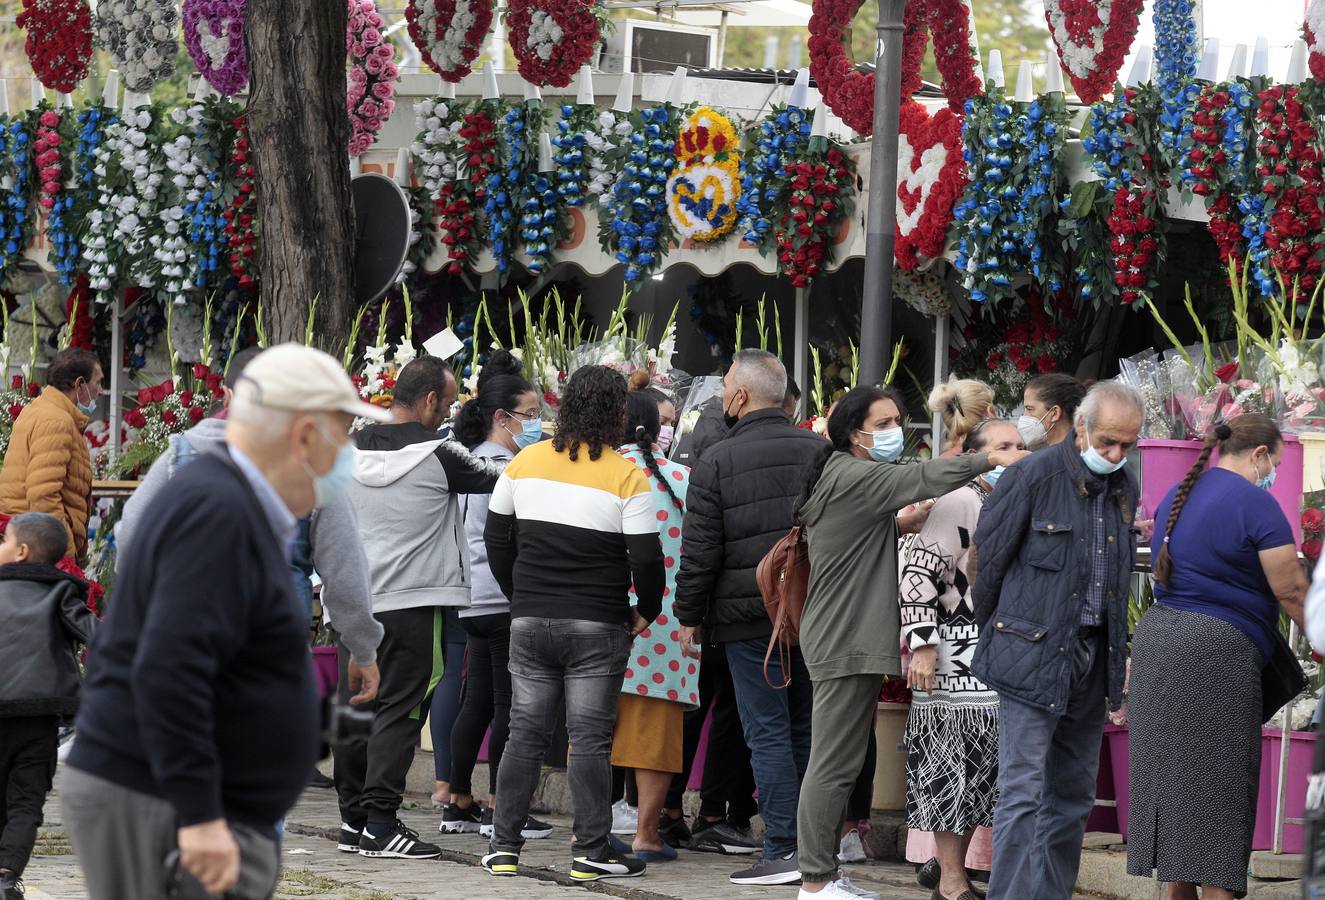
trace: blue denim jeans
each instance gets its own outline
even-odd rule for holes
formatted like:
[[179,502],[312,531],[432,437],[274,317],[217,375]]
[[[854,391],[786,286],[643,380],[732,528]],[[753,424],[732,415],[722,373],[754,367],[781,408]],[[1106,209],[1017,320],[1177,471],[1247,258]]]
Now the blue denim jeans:
[[568,781],[574,812],[573,855],[594,857],[606,850],[612,822],[611,801],[612,774],[610,755],[618,701],[632,641],[625,623],[615,624],[578,620],[522,617],[511,620],[509,670],[513,680],[509,734],[499,769],[492,852],[520,853],[524,840],[521,835],[532,797],[539,786],[542,764],[564,697],[567,729],[571,749],[568,762]]
[[811,745],[812,685],[799,648],[791,648],[791,685],[785,689],[773,688],[767,681],[781,683],[782,668],[776,654],[770,661],[768,681],[763,671],[768,639],[727,642],[725,647],[744,735],[751,752],[751,762],[759,795],[759,811],[765,826],[763,857],[767,859],[784,857],[797,849],[796,826],[800,786],[808,765]]
[[999,797],[994,816],[993,859],[988,895],[991,900],[1070,900],[1079,869],[1085,825],[1094,804],[1101,742],[1106,715],[1107,642],[1102,637],[1076,641],[1071,649],[1073,681],[1067,709],[1061,717],[1000,694]]

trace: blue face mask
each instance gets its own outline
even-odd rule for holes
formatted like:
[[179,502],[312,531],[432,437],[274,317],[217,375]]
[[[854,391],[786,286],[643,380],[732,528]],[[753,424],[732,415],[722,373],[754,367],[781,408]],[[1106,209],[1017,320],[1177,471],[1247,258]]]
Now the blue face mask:
[[904,448],[904,436],[902,427],[896,427],[875,432],[863,431],[859,433],[871,435],[873,445],[865,448],[872,459],[878,462],[889,463],[896,462],[900,457]]
[[321,508],[340,496],[349,486],[353,479],[355,464],[355,455],[352,445],[347,444],[339,448],[332,468],[325,474],[317,477],[305,462],[305,469],[313,478],[313,482],[316,507]]
[[1117,462],[1111,462],[1101,455],[1093,446],[1087,433],[1086,439],[1087,449],[1081,452],[1081,456],[1088,469],[1095,474],[1103,476],[1115,473],[1125,465],[1125,457]]
[[991,489],[995,487],[999,479],[1005,470],[1006,466],[999,466],[987,472],[981,477]]
[[[95,393],[88,402],[84,403],[76,400],[75,406],[85,415],[90,417],[96,414],[97,408],[97,398]],[[76,387],[75,398],[80,397],[82,385]],[[89,393],[91,392],[89,387]]]
[[[1277,470],[1271,463],[1271,468],[1266,476],[1258,478],[1255,483],[1257,487],[1267,491],[1271,490],[1277,478]],[[1259,472],[1259,466],[1256,471]]]
[[531,421],[521,420],[521,433],[512,435],[513,440],[517,447],[521,449],[538,443],[542,438],[542,424],[540,419],[536,418]]

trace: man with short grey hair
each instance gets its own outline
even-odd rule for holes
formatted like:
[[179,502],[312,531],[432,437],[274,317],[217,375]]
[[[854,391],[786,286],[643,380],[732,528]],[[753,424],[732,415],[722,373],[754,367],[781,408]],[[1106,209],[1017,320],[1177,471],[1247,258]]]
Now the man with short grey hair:
[[1068,900],[1075,885],[1086,821],[1093,806],[1106,697],[1112,710],[1121,707],[1127,654],[1129,581],[1133,563],[1137,484],[1124,467],[1127,455],[1136,444],[1143,418],[1141,399],[1133,389],[1114,381],[1093,386],[1077,412],[1075,441],[1048,447],[1006,470],[982,512],[974,539],[979,567],[973,589],[979,637],[972,673],[998,692],[1000,704],[999,797],[994,818],[994,851],[989,896],[995,900]]
[[219,895],[271,897],[281,864],[276,824],[298,799],[318,751],[320,724],[307,639],[307,614],[289,578],[290,550],[297,520],[341,493],[354,473],[348,430],[356,415],[382,421],[390,412],[362,402],[337,360],[307,347],[288,344],[269,349],[252,361],[238,380],[223,443],[209,448],[174,477],[170,489],[150,503],[117,575],[115,600],[92,643],[75,744],[60,788],[65,818],[93,900],[196,898]]
[[[738,352],[724,379],[722,409],[731,427],[730,435],[710,448],[692,471],[683,530],[683,547],[674,612],[682,627],[680,638],[685,653],[698,658],[701,640],[722,645],[734,684],[736,701],[759,792],[759,810],[766,827],[762,857],[753,867],[732,874],[734,884],[783,885],[799,880],[796,835],[796,819],[800,785],[809,757],[811,692],[809,676],[798,648],[791,648],[790,670],[784,673],[778,659],[770,660],[768,681],[764,674],[764,659],[772,629],[755,576],[759,561],[792,528],[794,502],[801,488],[805,466],[826,446],[822,437],[791,425],[783,408],[787,384],[786,370],[776,356],[758,349]],[[743,835],[733,834],[723,844],[736,848],[749,847]],[[768,684],[788,678],[791,686],[781,691]]]

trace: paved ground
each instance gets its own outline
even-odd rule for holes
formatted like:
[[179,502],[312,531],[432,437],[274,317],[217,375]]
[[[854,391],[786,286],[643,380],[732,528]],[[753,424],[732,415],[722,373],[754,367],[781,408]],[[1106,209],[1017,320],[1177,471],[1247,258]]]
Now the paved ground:
[[[436,834],[438,815],[426,808],[403,809],[401,818],[430,839],[435,836],[445,851],[442,859],[433,861],[375,860],[339,853],[331,839],[339,819],[332,791],[311,789],[290,815],[284,847],[285,871],[277,898],[312,898],[316,900],[411,900],[426,898],[529,900],[583,897],[587,892],[647,900],[726,900],[730,898],[765,898],[791,900],[795,887],[762,888],[731,885],[726,876],[746,863],[739,858],[684,852],[678,862],[652,865],[644,878],[585,885],[568,884],[569,834],[567,819],[547,817],[558,826],[550,839],[529,843],[522,861],[529,867],[519,878],[495,880],[476,866],[487,842],[477,836],[444,836]],[[25,877],[30,900],[80,900],[88,895],[63,827],[57,796],[48,802],[42,841]],[[891,900],[927,900],[930,894],[916,885],[911,866],[871,863],[846,867],[853,880]]]

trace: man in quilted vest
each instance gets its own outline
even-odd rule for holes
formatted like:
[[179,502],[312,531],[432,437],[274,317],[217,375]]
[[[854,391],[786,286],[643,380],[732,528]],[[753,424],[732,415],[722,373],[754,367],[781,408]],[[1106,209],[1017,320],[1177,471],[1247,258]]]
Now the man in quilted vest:
[[45,512],[60,520],[69,533],[68,554],[81,562],[86,553],[92,468],[84,431],[102,393],[103,370],[96,356],[88,350],[72,348],[58,352],[46,370],[46,388],[16,419],[0,473],[0,513],[13,516],[28,512]]

